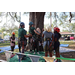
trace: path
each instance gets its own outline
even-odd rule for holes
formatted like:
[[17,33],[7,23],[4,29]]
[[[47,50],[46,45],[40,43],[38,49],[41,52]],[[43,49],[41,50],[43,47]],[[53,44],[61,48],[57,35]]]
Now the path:
[[60,47],[60,51],[59,49],[60,53],[68,52],[72,51],[70,52],[74,51],[75,51],[75,50],[62,47]]
[[[59,49],[60,53],[66,52],[75,51],[75,50],[62,47],[60,47],[60,51]],[[6,46],[8,47],[0,47],[1,50],[0,53],[5,52],[2,50],[8,50],[6,51],[11,50],[10,46]],[[17,46],[16,44],[15,49],[18,49],[18,45]]]
[[[7,50],[5,51],[11,50],[11,47],[9,46],[5,46],[7,47],[0,47],[1,50],[0,53],[5,52],[2,50]],[[18,49],[18,45],[16,45],[14,49]]]

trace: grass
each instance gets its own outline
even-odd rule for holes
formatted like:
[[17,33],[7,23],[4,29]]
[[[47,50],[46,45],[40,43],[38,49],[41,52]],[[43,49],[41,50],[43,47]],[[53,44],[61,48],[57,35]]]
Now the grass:
[[5,46],[10,46],[10,43],[0,43],[0,47]]
[[[10,43],[0,43],[0,47],[9,46],[10,46]],[[16,44],[17,46],[17,41]]]
[[[75,49],[75,41],[60,41],[60,44],[69,44],[69,47],[66,48],[70,48]],[[10,46],[10,43],[6,42],[8,43],[0,43],[0,47],[9,46]],[[17,46],[17,41],[16,44]],[[17,51],[16,49],[15,51]]]
[[75,41],[60,41],[60,44],[68,44],[70,45],[66,48],[75,49]]
[[60,44],[69,44],[70,45],[75,44],[75,41],[60,41]]

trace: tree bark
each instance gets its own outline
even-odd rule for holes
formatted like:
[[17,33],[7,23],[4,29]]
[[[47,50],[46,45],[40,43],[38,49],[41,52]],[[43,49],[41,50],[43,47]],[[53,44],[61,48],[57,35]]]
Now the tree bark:
[[39,27],[41,30],[41,32],[44,27],[44,18],[45,12],[30,12],[29,21],[31,21],[36,25],[34,26],[35,28]]

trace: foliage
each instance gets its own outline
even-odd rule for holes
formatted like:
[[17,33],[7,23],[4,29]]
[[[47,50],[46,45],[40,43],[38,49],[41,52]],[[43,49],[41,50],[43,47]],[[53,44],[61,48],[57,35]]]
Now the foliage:
[[[75,16],[75,12],[52,12],[51,11],[53,20],[53,24],[55,27],[57,23],[57,26],[61,26],[63,29],[63,31],[75,32],[74,27],[75,29],[75,22],[74,24]],[[47,17],[50,18],[50,13],[47,13]]]

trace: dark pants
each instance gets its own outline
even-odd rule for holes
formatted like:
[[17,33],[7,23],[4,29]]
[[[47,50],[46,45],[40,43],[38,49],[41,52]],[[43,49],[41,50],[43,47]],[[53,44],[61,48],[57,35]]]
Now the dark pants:
[[36,48],[37,52],[39,51],[38,47],[39,49],[39,44],[38,40],[35,40],[33,43],[33,47],[34,51],[34,53]]
[[14,46],[11,46],[11,51],[14,51]]
[[19,42],[18,46],[19,48],[19,52],[21,52],[21,46]]

